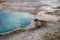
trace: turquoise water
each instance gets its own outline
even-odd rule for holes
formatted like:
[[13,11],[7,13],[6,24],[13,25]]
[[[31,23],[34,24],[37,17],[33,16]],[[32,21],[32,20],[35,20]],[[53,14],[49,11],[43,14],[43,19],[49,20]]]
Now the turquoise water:
[[12,12],[8,11],[0,10],[0,34],[3,34],[11,31],[18,28],[25,28],[29,26],[34,18],[34,17],[29,14],[27,14],[23,12]]

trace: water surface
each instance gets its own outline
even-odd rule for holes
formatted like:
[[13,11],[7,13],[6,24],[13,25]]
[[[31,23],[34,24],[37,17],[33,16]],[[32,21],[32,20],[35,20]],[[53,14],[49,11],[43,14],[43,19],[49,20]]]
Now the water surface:
[[22,12],[14,12],[8,11],[0,10],[0,34],[12,31],[13,30],[19,28],[26,28],[30,25],[31,25],[32,22],[34,18],[32,15]]

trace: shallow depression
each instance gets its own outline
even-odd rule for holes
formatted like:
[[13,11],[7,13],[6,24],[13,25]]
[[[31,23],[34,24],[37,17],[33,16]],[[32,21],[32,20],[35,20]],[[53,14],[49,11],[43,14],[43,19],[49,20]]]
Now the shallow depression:
[[0,10],[0,34],[5,34],[3,33],[9,32],[15,29],[20,28],[27,28],[32,22],[33,19],[34,21],[34,16],[31,15],[23,12],[14,12],[8,11]]

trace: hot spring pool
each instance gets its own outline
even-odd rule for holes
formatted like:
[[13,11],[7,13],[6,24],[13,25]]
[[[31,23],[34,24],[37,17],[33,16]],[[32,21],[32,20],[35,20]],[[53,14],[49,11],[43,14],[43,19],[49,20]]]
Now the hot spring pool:
[[16,29],[19,28],[28,28],[26,27],[31,26],[32,21],[34,20],[34,16],[31,15],[27,13],[23,12],[14,12],[2,10],[0,10],[0,34],[4,34],[11,31]]

